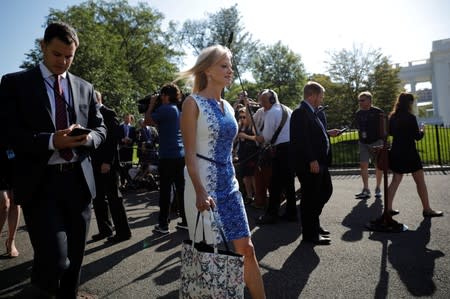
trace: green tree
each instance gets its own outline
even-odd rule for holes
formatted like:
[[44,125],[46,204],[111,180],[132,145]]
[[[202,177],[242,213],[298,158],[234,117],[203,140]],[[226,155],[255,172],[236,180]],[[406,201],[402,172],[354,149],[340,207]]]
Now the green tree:
[[284,104],[293,108],[300,103],[303,86],[306,80],[306,74],[302,60],[300,55],[295,53],[280,41],[273,45],[261,47],[259,55],[254,58],[252,66],[252,74],[260,88],[270,88],[277,91],[280,101]]
[[[239,97],[239,95],[242,91],[242,86],[239,84],[234,84],[228,88],[225,93],[225,99],[227,99],[230,103],[234,103]],[[248,97],[256,101],[257,99],[256,100],[257,95],[260,90],[258,86],[255,82],[251,82],[247,80],[243,80],[243,85],[245,90],[247,91]]]
[[258,41],[253,41],[251,33],[245,32],[242,22],[242,17],[237,8],[237,3],[229,8],[224,8],[215,13],[208,14],[206,19],[200,20],[189,20],[184,23],[179,33],[181,44],[187,46],[192,50],[194,55],[198,55],[202,49],[212,45],[218,44],[229,47],[233,54],[233,63],[235,71],[238,67],[240,72],[246,72],[249,68],[249,64],[256,51],[258,45]]
[[350,126],[349,120],[342,117],[342,115],[346,114],[348,109],[346,106],[344,94],[345,94],[345,89],[343,84],[334,82],[331,80],[330,76],[323,74],[314,74],[308,79],[319,83],[325,88],[324,105],[328,105],[328,109],[326,110],[327,122],[329,128],[340,128],[346,126]]
[[374,99],[374,104],[385,111],[385,113],[390,113],[393,107],[395,101],[397,97],[402,90],[401,81],[398,76],[399,68],[394,68],[392,64],[389,61],[387,57],[383,57],[381,63],[376,66],[374,72],[369,75],[368,86],[368,90],[372,91]]
[[[116,109],[118,113],[131,112],[136,113],[137,109],[136,101],[145,95],[157,90],[160,85],[172,80],[177,69],[175,62],[182,53],[174,50],[174,40],[171,34],[163,32],[161,28],[163,17],[159,12],[142,3],[132,7],[126,0],[118,0],[114,1],[88,1],[76,6],[71,6],[64,10],[57,10],[51,9],[47,19],[47,23],[58,20],[69,23],[77,30],[80,42],[71,70],[75,74],[93,83],[96,87],[105,97],[108,105]],[[36,47],[27,54],[27,58],[21,67],[28,68],[37,64],[41,57],[40,49],[37,42]],[[173,24],[168,25],[173,28]]]
[[341,85],[342,89],[341,98],[341,106],[346,108],[341,113],[342,123],[349,124],[353,122],[355,112],[358,108],[357,96],[361,92],[367,90],[374,92],[370,88],[376,87],[370,84],[369,83],[370,77],[375,71],[376,67],[383,62],[383,56],[379,49],[371,49],[365,50],[361,44],[358,48],[355,44],[351,50],[343,49],[339,51],[329,53],[330,58],[326,63],[328,72],[332,81]]

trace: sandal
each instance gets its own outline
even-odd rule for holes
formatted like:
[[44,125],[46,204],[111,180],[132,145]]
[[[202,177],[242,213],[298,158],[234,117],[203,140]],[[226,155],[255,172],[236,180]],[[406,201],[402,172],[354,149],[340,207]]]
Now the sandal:
[[6,253],[7,251],[7,256],[12,258],[20,256],[19,255],[19,253],[14,243],[14,239],[8,239],[5,241]]

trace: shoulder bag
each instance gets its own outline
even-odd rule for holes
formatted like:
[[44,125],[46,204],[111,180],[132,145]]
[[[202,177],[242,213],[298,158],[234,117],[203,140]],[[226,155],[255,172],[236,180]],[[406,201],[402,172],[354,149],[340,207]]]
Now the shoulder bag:
[[[224,298],[244,298],[244,257],[230,250],[226,241],[222,228],[218,226],[220,233],[225,245],[226,250],[219,250],[216,240],[212,246],[205,243],[204,225],[203,227],[203,241],[196,243],[192,240],[184,240],[182,244],[181,255],[181,285],[179,293],[179,298],[183,299],[206,298]],[[196,233],[200,217],[200,211],[197,216],[195,231]],[[212,221],[214,217],[212,209],[209,213]],[[202,215],[202,221],[204,216]],[[194,234],[194,240],[196,239]]]

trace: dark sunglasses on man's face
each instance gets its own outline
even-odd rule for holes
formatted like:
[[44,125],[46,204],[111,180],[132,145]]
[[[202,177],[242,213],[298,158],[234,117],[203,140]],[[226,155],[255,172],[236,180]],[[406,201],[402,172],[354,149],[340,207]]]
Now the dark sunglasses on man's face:
[[239,119],[246,119],[246,117],[244,116],[239,116]]

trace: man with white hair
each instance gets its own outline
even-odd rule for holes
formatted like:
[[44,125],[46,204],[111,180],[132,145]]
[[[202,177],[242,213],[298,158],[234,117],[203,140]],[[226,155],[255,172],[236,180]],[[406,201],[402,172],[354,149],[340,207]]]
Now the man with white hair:
[[295,183],[294,170],[290,167],[289,156],[289,140],[290,136],[289,129],[290,117],[292,110],[279,102],[277,93],[269,88],[261,91],[258,97],[258,101],[264,109],[264,123],[261,135],[255,136],[255,140],[262,144],[268,145],[271,157],[272,173],[269,189],[269,203],[265,213],[255,221],[259,225],[276,223],[279,219],[280,198],[283,190],[287,201],[285,214],[282,217],[289,221],[298,221],[296,206],[295,191]]

